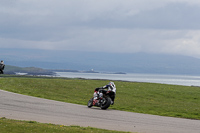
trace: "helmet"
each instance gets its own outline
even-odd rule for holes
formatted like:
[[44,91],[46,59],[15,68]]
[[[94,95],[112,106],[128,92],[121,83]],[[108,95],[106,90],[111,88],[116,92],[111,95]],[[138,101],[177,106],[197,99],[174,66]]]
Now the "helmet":
[[114,82],[109,82],[109,85],[113,88],[115,88],[115,86]]

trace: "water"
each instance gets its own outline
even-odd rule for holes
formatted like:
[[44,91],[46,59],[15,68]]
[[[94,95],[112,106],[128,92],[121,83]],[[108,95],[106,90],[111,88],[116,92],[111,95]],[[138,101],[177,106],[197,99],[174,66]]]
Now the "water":
[[99,79],[116,80],[128,81],[139,82],[143,82],[156,83],[171,84],[176,85],[193,86],[200,86],[200,76],[196,76],[180,75],[168,75],[150,74],[135,74],[131,73],[125,74],[115,74],[97,73],[84,73],[66,72],[56,72],[57,76],[60,77],[76,78],[93,79]]

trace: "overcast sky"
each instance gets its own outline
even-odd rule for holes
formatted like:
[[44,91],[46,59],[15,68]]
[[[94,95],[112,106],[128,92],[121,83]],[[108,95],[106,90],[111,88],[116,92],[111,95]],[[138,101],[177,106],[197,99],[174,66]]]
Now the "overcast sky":
[[0,48],[25,48],[29,49],[62,50],[91,51],[98,51],[124,53],[133,53],[138,52],[157,53],[178,54],[187,55],[200,58],[200,1],[196,0],[0,0]]

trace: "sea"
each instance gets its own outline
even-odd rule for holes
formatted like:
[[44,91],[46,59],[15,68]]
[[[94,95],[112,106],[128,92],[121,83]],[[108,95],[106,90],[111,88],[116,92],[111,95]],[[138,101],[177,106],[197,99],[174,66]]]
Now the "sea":
[[141,82],[155,83],[168,84],[175,85],[192,86],[200,86],[200,76],[181,75],[172,75],[154,74],[142,74],[130,73],[122,74],[104,73],[88,73],[70,72],[56,72],[56,77],[61,77],[74,78],[93,79],[101,79],[113,81],[117,80],[122,81]]

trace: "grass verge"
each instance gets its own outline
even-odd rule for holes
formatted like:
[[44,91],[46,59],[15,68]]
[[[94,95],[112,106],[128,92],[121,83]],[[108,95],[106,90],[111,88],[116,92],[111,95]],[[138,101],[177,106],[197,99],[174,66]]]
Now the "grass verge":
[[0,118],[0,127],[1,133],[124,133],[126,132],[115,131],[100,129],[89,127],[71,126],[58,125],[50,124],[39,123],[34,121],[27,121],[13,120],[4,118]]
[[[200,120],[200,87],[196,87],[175,85],[171,85],[151,83],[127,82],[119,81],[115,81],[117,88],[117,93],[115,103],[115,105],[109,108],[113,109],[134,112],[165,116],[177,117],[184,118],[192,119],[196,119]],[[74,79],[49,78],[29,77],[12,77],[6,76],[0,79],[0,83],[1,89],[17,93],[43,98],[72,103],[87,105],[88,100],[92,97],[94,89],[97,87],[100,87],[110,82],[106,80],[96,80]]]

